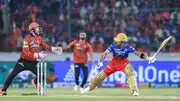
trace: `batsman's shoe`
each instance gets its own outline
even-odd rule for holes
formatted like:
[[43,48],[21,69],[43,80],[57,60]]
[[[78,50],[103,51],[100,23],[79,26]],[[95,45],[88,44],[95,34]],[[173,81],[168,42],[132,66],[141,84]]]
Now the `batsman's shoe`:
[[132,95],[135,96],[139,96],[139,93],[136,91],[134,91]]
[[81,87],[79,88],[81,93],[83,93],[84,89],[85,88]]
[[85,93],[89,92],[90,88],[90,86],[89,86],[84,89],[83,90],[81,93],[83,93],[81,94]]
[[77,91],[79,88],[79,86],[77,85],[74,86],[74,91]]
[[6,95],[8,94],[4,91],[0,90],[0,95]]
[[32,79],[31,82],[36,89],[37,91],[39,89],[37,83],[36,85],[34,79]]

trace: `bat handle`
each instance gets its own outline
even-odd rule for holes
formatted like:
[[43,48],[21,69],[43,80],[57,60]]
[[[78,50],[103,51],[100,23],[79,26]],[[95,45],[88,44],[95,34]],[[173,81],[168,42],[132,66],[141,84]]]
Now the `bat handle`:
[[157,54],[157,51],[153,56],[153,58],[155,58]]

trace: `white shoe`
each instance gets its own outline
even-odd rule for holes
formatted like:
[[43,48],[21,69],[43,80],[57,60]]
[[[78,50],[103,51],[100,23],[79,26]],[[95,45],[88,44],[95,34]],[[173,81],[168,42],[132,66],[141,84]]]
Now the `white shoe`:
[[84,94],[82,93],[86,93],[90,90],[90,86],[86,87],[85,89],[83,89],[81,93]]
[[82,94],[84,92],[84,88],[80,87],[79,89]]
[[76,85],[74,87],[74,91],[77,91],[79,87],[80,86]]
[[139,96],[139,93],[136,91],[134,91],[132,95],[135,96]]

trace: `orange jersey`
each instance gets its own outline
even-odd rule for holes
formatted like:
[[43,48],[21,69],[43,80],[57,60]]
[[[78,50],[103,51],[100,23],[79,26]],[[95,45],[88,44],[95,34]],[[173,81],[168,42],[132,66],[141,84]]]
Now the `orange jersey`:
[[52,49],[50,48],[52,47],[43,42],[42,38],[39,36],[34,36],[30,34],[28,34],[25,38],[23,42],[23,46],[21,54],[21,58],[26,60],[29,61],[36,61],[36,59],[34,57],[34,53],[38,53],[39,52],[39,48],[42,47],[44,49],[51,51]]
[[88,61],[88,54],[86,53],[91,52],[92,52],[92,49],[89,43],[81,43],[77,40],[74,40],[74,41],[70,43],[70,47],[73,46],[74,46],[73,53],[74,51],[74,63],[87,63]]

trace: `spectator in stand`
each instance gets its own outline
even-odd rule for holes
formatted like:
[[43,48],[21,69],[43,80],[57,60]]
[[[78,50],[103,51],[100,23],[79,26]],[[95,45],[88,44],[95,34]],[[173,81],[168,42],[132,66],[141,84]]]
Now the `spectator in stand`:
[[9,43],[11,46],[12,51],[16,51],[16,50],[18,47],[18,40],[20,37],[22,33],[20,27],[18,25],[17,26],[15,22],[13,22],[13,31],[11,35],[13,36],[10,36],[9,41]]
[[59,78],[55,75],[53,70],[51,69],[50,68],[50,72],[48,76],[47,77],[47,82],[52,83],[52,82],[56,82],[58,79]]
[[180,14],[178,9],[177,7],[174,11],[173,13],[172,11],[170,18],[172,23],[178,22],[176,23],[179,24],[180,24]]
[[128,8],[129,12],[131,12],[137,14],[139,11],[138,7],[136,6],[135,2],[131,2]]
[[[66,45],[68,39],[68,34],[71,34],[70,37],[72,40],[76,34],[80,30],[85,30],[90,40],[93,40],[97,33],[101,40],[110,41],[109,39],[114,36],[114,33],[125,31],[129,36],[130,40],[135,48],[139,47],[135,39],[141,40],[149,38],[153,43],[158,43],[160,42],[169,35],[173,35],[175,40],[180,40],[180,15],[178,7],[179,7],[180,1],[176,0],[100,0],[74,0],[70,3],[71,13],[70,19],[71,27],[71,33],[67,33],[68,31],[67,16],[68,18],[67,0],[42,0],[44,1],[36,0],[19,0],[11,0],[9,4],[11,14],[10,15],[11,24],[9,28],[10,33],[8,38],[10,47],[8,51],[16,51],[22,46],[19,44],[27,31],[27,27],[31,21],[35,21],[41,24],[43,28],[43,36],[44,40],[50,44],[62,45]],[[0,35],[1,41],[0,50],[4,49],[5,45],[4,37],[3,32],[3,21],[1,17],[3,13],[0,10]],[[107,47],[109,43],[98,42],[100,45],[95,45],[96,49],[99,47],[96,51],[101,52]],[[12,22],[15,22],[19,29],[17,29],[19,34],[13,33],[12,26]],[[174,52],[178,50],[179,47],[178,42],[174,41],[170,44],[175,46]],[[153,42],[153,36],[158,38],[159,42]],[[148,42],[141,45],[145,48],[148,48]],[[0,9],[4,6],[0,0]],[[168,51],[172,48],[168,48],[162,51]],[[140,36],[136,36],[137,32],[140,33]]]
[[102,52],[104,49],[104,45],[103,47],[104,43],[104,39],[98,34],[97,34],[91,38],[90,41],[90,42],[92,46],[92,50],[95,52]]

